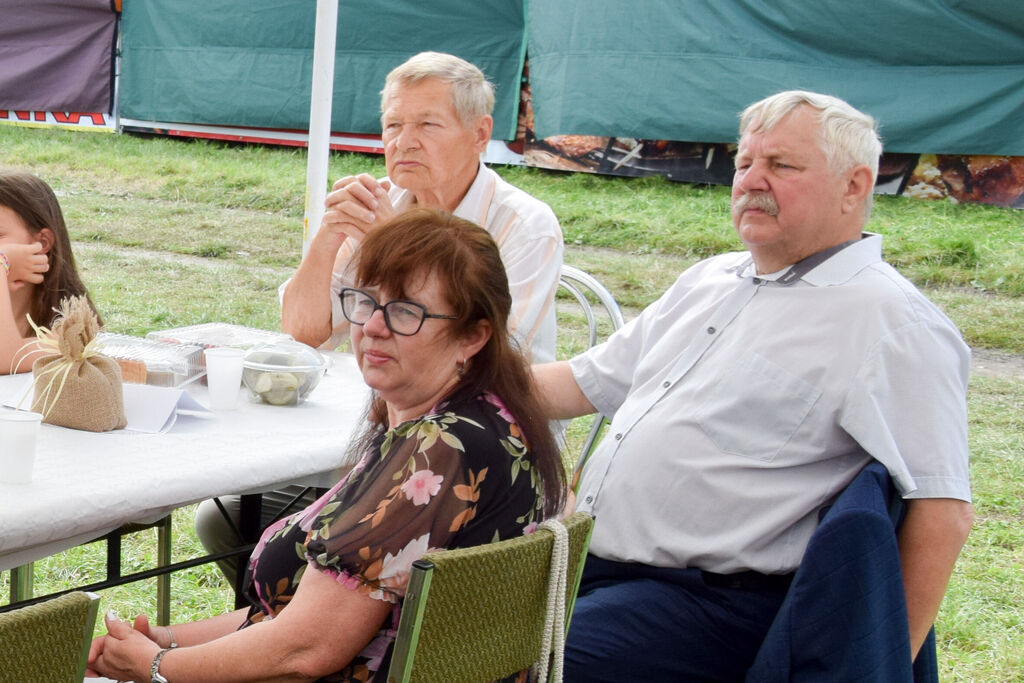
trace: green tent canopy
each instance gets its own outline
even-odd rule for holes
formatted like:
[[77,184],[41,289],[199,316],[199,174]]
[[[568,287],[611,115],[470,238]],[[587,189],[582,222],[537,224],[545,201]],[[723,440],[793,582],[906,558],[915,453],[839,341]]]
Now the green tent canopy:
[[[354,133],[379,134],[379,93],[387,71],[422,49],[455,53],[480,66],[497,87],[495,138],[509,140],[515,137],[524,61],[527,51],[536,136],[575,134],[715,143],[734,140],[738,113],[749,103],[782,89],[803,88],[837,95],[879,118],[887,152],[1024,155],[1024,4],[1019,0],[991,0],[969,3],[946,0],[893,0],[868,4],[834,0],[724,0],[720,2],[678,0],[342,0],[339,11],[331,130]],[[150,0],[123,3],[120,115],[136,120],[297,129],[308,128],[316,2],[309,0]]]

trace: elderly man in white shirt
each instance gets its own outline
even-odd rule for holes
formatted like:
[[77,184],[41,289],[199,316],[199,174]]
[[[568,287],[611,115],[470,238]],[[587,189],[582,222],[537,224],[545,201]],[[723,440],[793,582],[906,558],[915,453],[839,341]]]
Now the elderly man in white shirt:
[[474,65],[451,55],[427,52],[415,55],[388,75],[382,94],[382,133],[388,177],[378,180],[367,174],[339,179],[328,196],[322,223],[295,275],[282,286],[282,328],[298,340],[314,346],[337,346],[349,332],[336,295],[346,281],[346,267],[361,237],[396,213],[415,206],[443,209],[483,226],[498,243],[514,303],[509,327],[523,349],[531,352],[534,363],[555,359],[555,320],[554,299],[563,257],[562,235],[557,219],[548,205],[510,184],[479,161],[492,134],[493,87]]
[[[426,51],[414,56],[388,74],[382,93],[382,136],[388,177],[379,180],[368,174],[340,178],[328,195],[322,223],[298,269],[280,288],[283,330],[302,343],[334,349],[348,338],[349,325],[342,313],[339,292],[348,282],[346,268],[361,238],[394,215],[412,207],[440,208],[480,225],[489,232],[498,245],[508,280],[513,303],[508,330],[534,363],[555,359],[556,330],[554,301],[563,259],[563,240],[559,224],[550,206],[507,182],[480,161],[492,134],[493,86],[475,65],[452,55]],[[196,513],[195,530],[209,552],[228,551],[239,543],[233,528],[213,502],[204,500]],[[303,489],[292,487],[264,494],[264,525]],[[225,496],[219,499],[235,522],[239,513],[239,497]],[[236,560],[219,563],[230,582],[237,581]],[[312,503],[312,494],[307,494],[300,506]]]
[[881,236],[864,234],[881,147],[873,120],[837,98],[790,90],[754,104],[743,114],[733,189],[733,223],[749,252],[716,256],[693,266],[657,301],[604,344],[570,361],[534,367],[554,417],[567,418],[599,411],[613,417],[609,432],[583,470],[576,507],[596,515],[595,530],[566,648],[566,680],[742,680],[783,599],[822,510],[872,458],[884,464],[908,508],[899,536],[912,654],[916,656],[932,624],[973,517],[969,485],[966,410],[969,351],[952,322],[881,258]]

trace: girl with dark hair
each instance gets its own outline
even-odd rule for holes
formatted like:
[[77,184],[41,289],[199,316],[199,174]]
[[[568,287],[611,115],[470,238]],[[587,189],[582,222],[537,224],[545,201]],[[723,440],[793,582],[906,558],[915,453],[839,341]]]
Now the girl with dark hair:
[[365,429],[349,449],[359,458],[349,475],[311,506],[268,527],[249,560],[249,609],[174,627],[151,626],[144,615],[131,624],[108,618],[108,635],[93,641],[89,669],[117,679],[216,680],[279,680],[368,681],[385,679],[411,564],[431,549],[466,547],[518,536],[562,510],[565,476],[555,441],[537,397],[527,363],[510,338],[508,327],[511,296],[498,248],[485,229],[437,210],[415,209],[401,214],[363,239],[352,262],[354,286],[340,290],[342,311],[350,323],[354,357],[374,395]]
[[0,172],[0,372],[18,371],[28,372],[39,353],[32,344],[36,338],[28,317],[38,326],[51,326],[61,299],[88,294],[77,272],[63,215],[54,192],[46,182],[28,172]]

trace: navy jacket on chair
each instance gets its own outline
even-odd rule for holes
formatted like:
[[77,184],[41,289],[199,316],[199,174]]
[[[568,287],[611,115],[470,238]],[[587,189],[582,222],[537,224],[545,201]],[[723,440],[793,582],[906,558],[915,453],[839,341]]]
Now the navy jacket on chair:
[[881,464],[872,460],[826,511],[812,538],[789,591],[746,678],[747,682],[802,681],[938,681],[933,630],[929,635],[915,663],[911,664],[907,615],[896,535],[902,512],[902,500],[894,494],[889,475]]

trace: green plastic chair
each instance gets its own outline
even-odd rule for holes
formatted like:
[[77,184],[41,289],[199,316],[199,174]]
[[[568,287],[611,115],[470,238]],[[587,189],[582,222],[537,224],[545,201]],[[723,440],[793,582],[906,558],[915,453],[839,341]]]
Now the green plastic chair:
[[0,683],[82,683],[99,603],[99,595],[79,591],[66,594],[47,601],[0,614]]
[[[551,655],[551,643],[544,647],[554,533],[543,528],[524,536],[474,547],[433,552],[414,563],[402,610],[388,682],[480,683],[504,678],[528,668]],[[565,577],[565,627],[567,631],[594,520],[587,513],[576,513],[563,521],[569,537]]]

